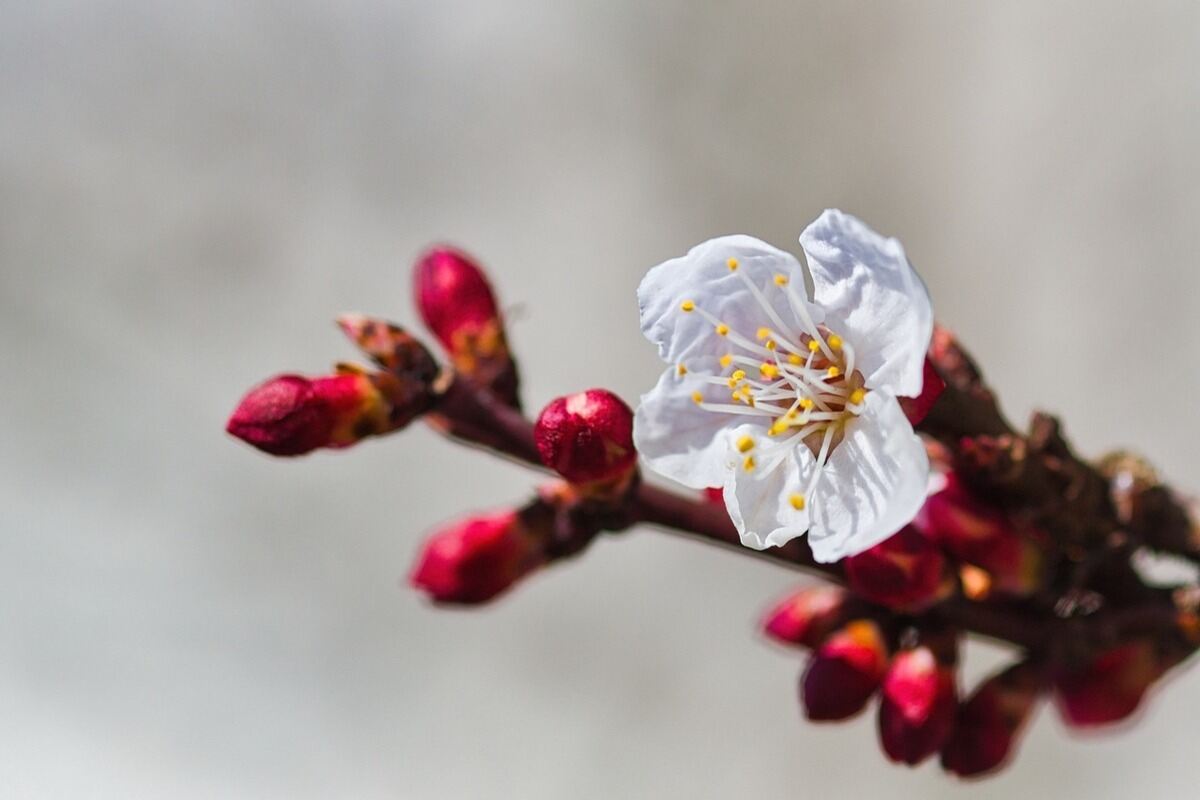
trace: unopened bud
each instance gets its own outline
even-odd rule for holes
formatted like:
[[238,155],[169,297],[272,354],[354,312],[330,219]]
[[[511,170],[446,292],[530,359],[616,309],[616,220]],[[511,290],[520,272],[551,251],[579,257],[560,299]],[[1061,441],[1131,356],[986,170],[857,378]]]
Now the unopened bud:
[[946,560],[941,550],[911,526],[906,526],[890,538],[861,553],[847,558],[844,562],[848,584],[855,593],[867,600],[899,610],[914,611],[923,609],[949,595],[953,589],[953,582],[947,571]]
[[815,648],[836,628],[844,622],[848,604],[848,594],[843,588],[830,585],[818,585],[800,590],[790,595],[770,611],[763,619],[762,627],[767,636],[781,643]]
[[245,395],[228,421],[226,431],[263,451],[277,456],[295,456],[320,448],[345,447],[369,436],[398,430],[427,408],[431,399],[426,385],[402,381],[387,373],[370,373],[346,367],[337,375],[310,379],[297,375],[280,375],[253,389]]
[[956,672],[956,645],[953,632],[946,632],[933,639],[901,652],[894,657],[882,683],[878,721],[880,739],[884,752],[893,761],[916,765],[940,749],[952,731],[957,705]]
[[901,407],[906,417],[913,426],[917,425],[925,418],[945,389],[945,383],[934,367],[930,359],[926,358],[924,365],[922,391],[917,397],[902,397],[898,398]]
[[436,532],[427,539],[410,576],[410,583],[427,594],[435,602],[449,604],[479,604],[489,601],[506,590],[544,561],[542,545],[537,533],[527,528],[518,510],[505,511],[468,518]]
[[927,499],[915,522],[925,535],[956,558],[978,567],[988,573],[990,589],[1011,595],[1026,596],[1039,587],[1044,572],[1045,560],[1042,550],[1025,532],[1020,531],[1004,513],[981,502],[971,495],[954,473],[946,474],[944,488]]
[[637,455],[632,439],[633,412],[619,397],[603,389],[592,389],[552,400],[541,412],[535,426],[535,441],[543,463],[573,483],[589,483],[623,478],[635,467]]
[[1055,697],[1061,716],[1067,724],[1077,727],[1090,727],[1115,723],[1128,717],[1137,709],[1150,686],[1161,677],[1170,665],[1160,654],[1151,640],[1136,640],[1104,652],[1083,668],[1060,674],[1055,681]]
[[953,736],[946,741],[941,754],[941,764],[946,771],[965,777],[982,775],[1001,767],[1011,756],[1022,729],[1030,717],[1043,687],[1040,669],[1028,661],[1010,667],[984,681],[960,708],[956,720]]
[[866,619],[859,619],[851,622],[828,637],[813,654],[802,679],[801,694],[806,716],[813,721],[828,721],[846,719],[860,712],[877,689],[887,667],[889,651],[883,633],[876,622]]
[[414,294],[421,317],[445,348],[458,372],[478,384],[486,386],[509,405],[517,406],[517,372],[507,344],[503,320],[493,290],[482,269],[467,254],[450,247],[435,247],[423,254],[414,267]]

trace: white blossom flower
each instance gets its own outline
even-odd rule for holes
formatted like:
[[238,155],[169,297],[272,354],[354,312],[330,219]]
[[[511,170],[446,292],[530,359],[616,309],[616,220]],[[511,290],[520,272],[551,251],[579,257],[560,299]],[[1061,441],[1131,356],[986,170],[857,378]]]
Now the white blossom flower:
[[882,237],[852,216],[828,209],[800,237],[815,290],[812,302],[806,296],[802,267],[793,256],[742,234],[714,239],[650,270],[637,290],[642,330],[669,366],[636,412],[634,437],[637,448],[651,468],[692,488],[723,486],[724,500],[744,544],[757,549],[780,545],[807,532],[816,560],[828,562],[869,549],[911,521],[925,499],[930,469],[924,447],[896,399],[921,393],[924,361],[932,332],[932,311],[928,293],[897,240]]

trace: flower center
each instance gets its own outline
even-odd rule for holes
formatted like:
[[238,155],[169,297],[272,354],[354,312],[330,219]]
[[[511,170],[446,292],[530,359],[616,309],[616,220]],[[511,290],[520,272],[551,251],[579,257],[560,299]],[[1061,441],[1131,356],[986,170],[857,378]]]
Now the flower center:
[[[803,491],[790,495],[790,503],[798,510],[803,509],[833,448],[843,439],[847,423],[861,413],[868,390],[863,386],[863,375],[855,369],[854,349],[835,332],[814,323],[804,301],[791,286],[786,275],[774,275],[772,290],[785,292],[798,325],[788,325],[736,261],[729,258],[729,269],[738,274],[764,314],[761,325],[751,334],[735,330],[689,299],[679,304],[682,312],[699,314],[712,324],[714,334],[728,341],[729,349],[720,359],[720,374],[696,376],[714,389],[693,392],[693,399],[703,410],[759,418],[765,428],[765,437],[741,436],[736,443],[745,471],[768,470],[797,446],[804,445],[816,456],[816,466]],[[686,364],[678,365],[680,375],[688,373]]]

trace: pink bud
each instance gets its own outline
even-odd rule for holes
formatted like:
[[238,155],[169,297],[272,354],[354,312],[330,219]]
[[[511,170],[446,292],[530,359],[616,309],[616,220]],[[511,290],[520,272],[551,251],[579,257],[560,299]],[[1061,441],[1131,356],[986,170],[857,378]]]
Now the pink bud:
[[419,258],[414,269],[414,293],[420,314],[425,323],[449,351],[454,352],[459,345],[456,339],[462,331],[478,331],[499,319],[500,314],[492,288],[481,268],[471,257],[451,246],[433,247]]
[[339,374],[311,379],[296,375],[283,375],[273,378],[248,392],[228,420],[226,431],[271,455],[295,456],[320,448],[337,448],[349,446],[367,437],[399,430],[430,407],[432,398],[429,384],[412,376],[402,377],[388,373],[374,373],[348,365],[339,365]]
[[978,776],[997,769],[1009,759],[1021,731],[1031,715],[1042,688],[1040,669],[1027,662],[1014,665],[984,681],[959,709],[953,735],[946,741],[941,754],[941,764],[945,770],[963,777]]
[[882,632],[874,620],[860,619],[851,622],[828,637],[814,653],[802,678],[801,693],[806,716],[813,721],[828,721],[846,719],[860,712],[877,689],[888,664],[888,648]]
[[552,400],[543,410],[535,424],[535,441],[543,463],[574,483],[587,483],[623,477],[634,468],[637,455],[632,439],[633,412],[619,397],[603,389],[592,389]]
[[898,398],[902,409],[911,424],[915,427],[926,417],[944,390],[946,385],[934,367],[930,359],[926,358],[924,364],[922,389],[919,395],[911,398],[907,397]]
[[847,593],[843,588],[829,585],[819,585],[800,590],[787,597],[766,615],[762,623],[765,634],[780,643],[815,648],[838,626],[844,621],[847,603]]
[[451,247],[442,246],[430,249],[419,258],[414,269],[414,294],[420,315],[448,352],[457,372],[492,390],[504,401],[515,407],[519,405],[517,398],[518,372],[508,348],[503,321],[492,287],[478,264],[464,253]]
[[1161,677],[1169,665],[1163,661],[1152,642],[1147,640],[1139,640],[1116,647],[1101,654],[1085,667],[1061,674],[1055,679],[1055,698],[1062,718],[1069,725],[1077,727],[1090,727],[1115,723],[1128,717],[1137,709],[1148,688]]
[[896,654],[882,683],[878,723],[882,747],[890,760],[915,765],[940,749],[952,730],[957,706],[956,679],[953,646],[939,647],[923,644]]
[[911,611],[920,610],[947,596],[954,586],[947,578],[946,561],[940,549],[929,541],[911,526],[906,526],[890,538],[864,552],[847,558],[844,562],[848,584],[855,593],[867,600],[896,609]]
[[361,375],[344,374],[311,380],[297,375],[280,375],[247,392],[225,427],[229,433],[270,454],[284,456],[299,455],[321,447],[341,446],[356,440],[352,428],[364,411],[379,403],[379,393],[367,378]]
[[512,509],[496,513],[469,518],[438,531],[427,539],[410,577],[410,583],[427,594],[435,602],[451,604],[477,604],[487,602],[503,592],[544,561],[542,549],[537,539],[525,530],[519,513]]

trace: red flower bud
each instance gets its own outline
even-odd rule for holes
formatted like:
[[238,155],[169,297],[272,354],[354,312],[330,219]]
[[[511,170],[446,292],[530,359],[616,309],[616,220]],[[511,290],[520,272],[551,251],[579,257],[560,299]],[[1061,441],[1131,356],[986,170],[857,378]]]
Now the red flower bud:
[[1148,688],[1164,674],[1170,663],[1163,659],[1152,642],[1148,640],[1139,640],[1116,647],[1101,654],[1084,668],[1063,673],[1055,679],[1055,696],[1060,714],[1066,724],[1077,727],[1090,727],[1115,723],[1128,717],[1137,709]]
[[838,586],[820,585],[803,589],[790,595],[767,614],[762,623],[763,629],[767,636],[781,643],[815,648],[837,627],[843,623],[847,608],[847,592]]
[[619,397],[603,389],[592,389],[552,400],[543,410],[535,424],[535,441],[543,463],[574,483],[587,483],[624,477],[634,468],[637,455],[632,439],[633,412]]
[[503,321],[492,288],[480,267],[466,254],[451,247],[434,247],[419,258],[414,269],[414,293],[420,316],[446,349],[459,373],[490,389],[511,405],[516,406],[518,377],[506,340]]
[[874,620],[860,619],[851,622],[828,637],[814,653],[802,678],[801,695],[806,715],[812,721],[828,721],[846,719],[860,712],[877,689],[886,669],[888,661],[888,648],[882,632]]
[[965,777],[978,776],[997,769],[1009,759],[1021,730],[1031,715],[1042,688],[1041,670],[1027,661],[1012,666],[984,681],[959,709],[953,735],[947,741],[941,753],[941,764],[946,771]]
[[257,448],[273,455],[288,456],[300,455],[322,447],[344,447],[363,438],[402,427],[424,408],[428,398],[414,386],[405,390],[394,376],[347,371],[337,375],[312,379],[296,375],[282,375],[268,381],[247,393],[229,419],[226,428],[228,432]]
[[428,538],[410,576],[410,583],[427,594],[435,602],[451,604],[477,604],[489,601],[506,590],[544,561],[543,550],[537,536],[526,527],[519,512],[507,510],[492,514],[469,518],[438,531]]
[[1016,528],[1008,516],[972,497],[954,473],[946,474],[946,488],[928,497],[915,522],[925,535],[958,559],[981,568],[989,574],[993,588],[1007,594],[1026,595],[1040,586],[1045,563],[1042,551],[1034,541]]
[[424,381],[383,372],[375,373],[350,365],[338,365],[338,374],[322,378],[305,378],[300,375],[278,375],[246,393],[226,424],[226,431],[273,456],[298,456],[322,447],[346,447],[370,436],[398,431],[430,407],[432,399],[431,387]]
[[922,391],[917,397],[902,397],[898,398],[901,408],[912,425],[916,426],[925,418],[944,390],[946,385],[934,367],[930,359],[926,358],[924,365]]
[[890,538],[864,552],[847,558],[844,562],[848,584],[855,593],[867,600],[892,608],[910,611],[920,610],[947,596],[953,589],[952,580],[948,577],[946,561],[940,549],[924,537],[913,526],[906,526]]
[[884,751],[891,760],[916,765],[940,749],[952,731],[957,705],[956,674],[956,649],[953,633],[939,637],[942,641],[931,641],[901,652],[894,657],[882,684],[878,722],[880,739]]
[[455,337],[466,328],[479,329],[497,320],[500,314],[492,288],[481,268],[471,257],[454,247],[433,247],[418,259],[414,272],[414,293],[422,319],[449,351],[455,349]]

